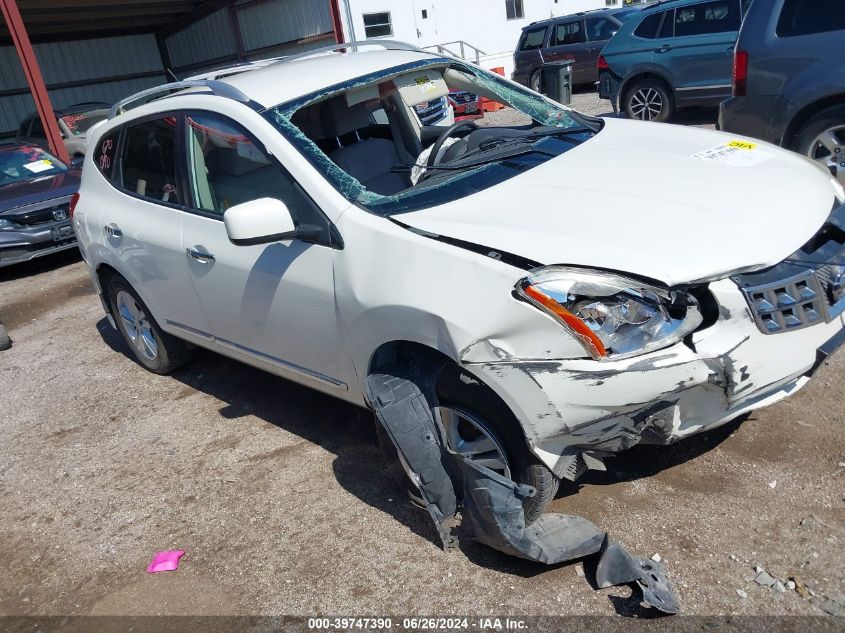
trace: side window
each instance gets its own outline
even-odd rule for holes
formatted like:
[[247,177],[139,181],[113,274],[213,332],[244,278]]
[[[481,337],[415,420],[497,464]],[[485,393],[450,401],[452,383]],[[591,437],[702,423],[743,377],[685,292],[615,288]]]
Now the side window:
[[716,0],[718,1],[688,6],[675,9],[674,32],[675,37],[738,31],[741,23],[741,19],[738,0]]
[[527,30],[523,35],[518,49],[523,51],[536,50],[542,48],[544,44],[546,29],[545,27],[537,29]]
[[586,21],[586,30],[589,41],[609,40],[619,27],[615,22],[607,18],[588,18]]
[[115,130],[102,138],[95,149],[93,157],[94,163],[107,179],[111,181],[114,171],[114,167],[116,163],[116,157],[119,134],[119,130]]
[[265,197],[279,199],[286,204],[297,224],[315,224],[319,226],[327,226],[325,220],[317,207],[288,172],[268,156],[265,152],[240,125],[220,115],[203,113],[186,117],[187,151],[189,161],[188,174],[191,187],[192,207],[221,218],[226,209],[234,205]]
[[776,28],[776,34],[780,37],[788,37],[806,35],[841,30],[845,30],[845,3],[840,0],[829,0],[822,2],[815,0],[785,0]]
[[153,200],[178,204],[181,202],[181,196],[177,189],[176,154],[176,133],[177,119],[171,116],[125,126],[124,140],[121,158],[121,184],[126,190]]
[[634,35],[641,38],[650,39],[654,39],[657,37],[657,33],[663,14],[664,13],[654,13],[644,18],[634,31]]
[[582,43],[585,41],[585,34],[582,28],[582,22],[578,21],[558,24],[555,27],[552,46],[562,45],[566,45]]

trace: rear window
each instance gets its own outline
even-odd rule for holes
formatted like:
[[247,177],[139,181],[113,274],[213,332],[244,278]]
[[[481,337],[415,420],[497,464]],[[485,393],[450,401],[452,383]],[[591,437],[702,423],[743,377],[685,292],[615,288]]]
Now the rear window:
[[106,119],[108,115],[108,111],[104,110],[100,110],[64,115],[61,119],[67,127],[70,132],[73,136],[82,136],[92,127],[96,124]]
[[156,119],[129,125],[125,127],[122,154],[122,184],[123,188],[138,195],[155,201],[176,204],[180,202],[176,185],[177,181],[176,168],[176,120],[173,116]]
[[546,28],[542,27],[537,29],[527,30],[523,35],[519,49],[524,51],[541,49],[544,43]]
[[609,40],[618,29],[618,24],[614,21],[608,18],[597,17],[586,19],[586,29],[590,41],[596,41]]
[[806,35],[841,30],[845,30],[845,2],[841,0],[785,0],[776,28],[776,34],[780,37],[788,37]]
[[585,34],[582,28],[582,22],[580,21],[562,23],[556,25],[553,33],[551,46],[578,44],[585,42]]
[[647,39],[655,39],[657,35],[657,31],[659,27],[663,13],[661,12],[649,15],[643,19],[634,32],[635,36]]

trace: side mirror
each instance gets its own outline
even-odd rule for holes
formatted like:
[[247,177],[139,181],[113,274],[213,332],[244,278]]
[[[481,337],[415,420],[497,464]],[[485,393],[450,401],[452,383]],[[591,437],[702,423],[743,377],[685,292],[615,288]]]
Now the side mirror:
[[71,167],[75,169],[82,169],[84,162],[84,156],[75,156],[71,161]]
[[297,234],[293,219],[285,203],[280,200],[272,198],[261,198],[236,205],[226,210],[223,218],[228,237],[234,245],[244,246],[264,244],[295,238]]

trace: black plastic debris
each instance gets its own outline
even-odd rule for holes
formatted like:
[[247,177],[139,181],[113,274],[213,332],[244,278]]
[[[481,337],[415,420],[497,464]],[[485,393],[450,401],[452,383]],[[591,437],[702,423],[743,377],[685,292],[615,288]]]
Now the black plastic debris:
[[679,607],[663,566],[657,562],[631,556],[621,545],[609,539],[608,534],[583,517],[547,513],[530,525],[526,525],[522,501],[537,493],[531,486],[516,483],[469,459],[450,452],[446,446],[443,429],[432,413],[435,404],[432,385],[422,381],[423,389],[419,388],[414,376],[404,377],[387,374],[372,374],[367,381],[367,395],[377,419],[395,446],[397,457],[436,526],[445,549],[455,548],[459,507],[462,532],[479,542],[510,555],[550,565],[598,554],[596,581],[600,588],[625,584],[635,586],[642,593],[642,602],[668,614],[678,613]]
[[8,334],[7,330],[0,321],[0,351],[4,351],[9,349],[12,347],[12,343],[11,339]]

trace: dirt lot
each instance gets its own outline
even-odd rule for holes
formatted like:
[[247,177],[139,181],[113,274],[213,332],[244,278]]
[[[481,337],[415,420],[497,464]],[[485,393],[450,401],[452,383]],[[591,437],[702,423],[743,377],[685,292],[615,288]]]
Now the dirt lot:
[[[441,551],[426,514],[408,505],[385,474],[369,413],[211,353],[201,352],[193,363],[168,378],[152,375],[130,360],[118,334],[109,327],[78,255],[68,254],[0,271],[0,319],[9,327],[15,347],[0,354],[0,534],[4,572],[0,578],[0,614],[433,614],[526,615],[631,613],[629,589],[593,590],[572,565],[547,568],[515,560],[475,544],[451,555]],[[615,474],[589,476],[554,502],[552,509],[589,518],[633,551],[664,558],[686,614],[823,614],[824,596],[845,603],[845,443],[843,439],[845,354],[839,354],[803,392],[744,421],[670,448],[637,448],[612,463]],[[794,576],[817,594],[779,593],[751,581],[755,564],[782,580]],[[177,572],[149,575],[143,572],[154,551],[183,548],[187,553]]]

